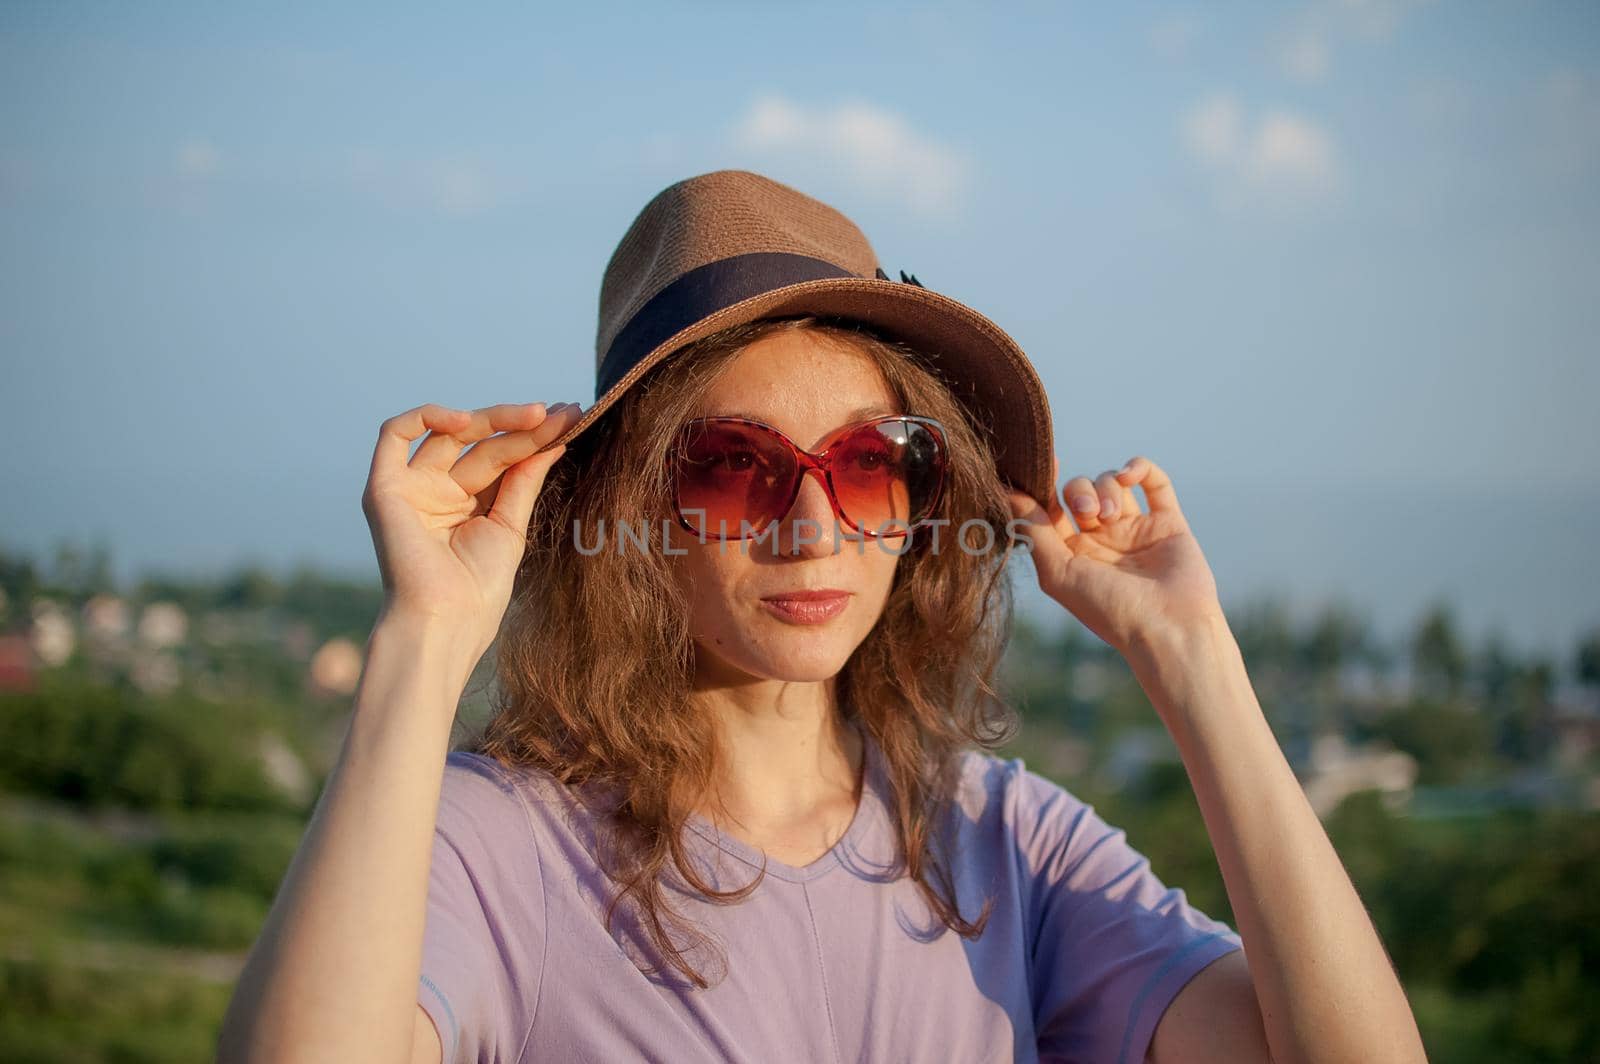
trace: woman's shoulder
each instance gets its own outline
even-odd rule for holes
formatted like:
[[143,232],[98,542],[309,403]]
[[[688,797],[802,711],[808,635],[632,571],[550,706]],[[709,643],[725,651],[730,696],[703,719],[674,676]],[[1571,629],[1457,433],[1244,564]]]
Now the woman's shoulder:
[[526,790],[538,788],[536,777],[526,769],[515,768],[479,752],[464,749],[451,751],[445,760],[442,792],[460,800],[490,806],[510,806],[520,803]]
[[442,833],[501,840],[516,832],[537,831],[540,823],[550,815],[550,807],[560,789],[560,784],[547,773],[532,767],[508,765],[490,756],[470,750],[457,750],[449,753],[445,761],[440,795],[437,826]]
[[485,798],[497,794],[502,802],[516,800],[543,802],[554,798],[562,788],[560,783],[546,771],[533,766],[509,764],[486,754],[468,749],[450,751],[445,761],[444,776],[446,785],[455,790]]
[[1070,834],[1093,810],[1093,806],[1076,795],[1069,788],[1030,769],[1022,756],[1003,758],[988,750],[968,748],[958,755],[958,800],[969,822],[995,830],[1002,830],[1023,846],[1036,842],[1041,834]]
[[980,748],[966,748],[957,755],[959,785],[965,800],[1000,806],[1020,801],[1035,803],[1053,798],[1076,799],[1066,787],[1049,779],[1030,769],[1022,756],[1002,757],[991,751]]

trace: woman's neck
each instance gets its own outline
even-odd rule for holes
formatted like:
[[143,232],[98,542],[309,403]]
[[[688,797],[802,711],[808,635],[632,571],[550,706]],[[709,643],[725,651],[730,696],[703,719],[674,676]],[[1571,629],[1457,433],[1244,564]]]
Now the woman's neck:
[[831,682],[814,684],[785,683],[721,690],[709,695],[718,724],[720,774],[701,811],[713,824],[777,859],[800,867],[830,849],[851,823],[859,800],[865,755],[864,738],[857,726],[844,720]]

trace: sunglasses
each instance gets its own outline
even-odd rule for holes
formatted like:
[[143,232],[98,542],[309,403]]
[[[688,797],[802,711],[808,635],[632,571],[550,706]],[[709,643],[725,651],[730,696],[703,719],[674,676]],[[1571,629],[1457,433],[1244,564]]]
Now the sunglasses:
[[695,418],[685,426],[674,447],[674,503],[679,525],[703,540],[741,541],[757,535],[783,518],[793,506],[805,474],[818,470],[836,517],[855,532],[872,539],[904,536],[931,519],[942,492],[947,461],[947,448],[943,426],[932,418],[895,414],[846,426],[829,435],[817,453],[806,452],[776,428],[754,420],[735,417]]

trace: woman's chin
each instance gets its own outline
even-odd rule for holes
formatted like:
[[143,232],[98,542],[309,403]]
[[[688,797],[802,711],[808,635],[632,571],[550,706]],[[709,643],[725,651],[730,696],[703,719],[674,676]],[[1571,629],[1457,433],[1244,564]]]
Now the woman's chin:
[[760,647],[748,648],[745,671],[772,679],[788,682],[821,682],[839,674],[855,649],[855,644],[835,638],[828,638],[818,633],[772,639]]

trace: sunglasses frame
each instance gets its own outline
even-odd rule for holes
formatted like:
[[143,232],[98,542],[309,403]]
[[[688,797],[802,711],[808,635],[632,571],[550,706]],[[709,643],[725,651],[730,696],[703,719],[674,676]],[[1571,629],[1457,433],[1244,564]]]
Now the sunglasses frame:
[[[672,502],[678,526],[705,542],[737,542],[760,537],[792,510],[806,476],[813,470],[821,473],[824,489],[836,518],[843,521],[851,530],[869,539],[904,537],[931,522],[942,498],[948,466],[948,439],[943,424],[934,418],[905,414],[887,414],[840,427],[825,439],[823,449],[815,453],[803,449],[778,428],[759,420],[732,416],[695,417],[685,424],[669,453],[669,462],[672,473]],[[702,424],[738,424],[755,427],[774,436],[790,450],[799,469],[791,492],[779,515],[761,531],[737,536],[715,535],[702,532],[689,523],[679,499],[678,471],[682,437],[693,426]],[[834,486],[831,459],[834,449],[843,438],[867,427],[885,422],[912,422],[931,430],[939,446],[941,457],[937,479],[928,506],[928,515],[905,528],[880,534],[863,529],[842,509]],[[741,527],[754,527],[741,520]]]

